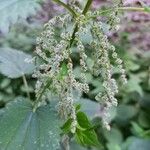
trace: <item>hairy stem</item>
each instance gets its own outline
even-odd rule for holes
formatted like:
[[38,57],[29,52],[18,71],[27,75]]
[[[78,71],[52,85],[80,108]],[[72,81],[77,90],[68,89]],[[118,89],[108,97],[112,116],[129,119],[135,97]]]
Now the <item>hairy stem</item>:
[[23,77],[23,82],[26,90],[27,96],[29,99],[30,101],[30,94],[28,90],[29,88],[25,75],[21,76]]

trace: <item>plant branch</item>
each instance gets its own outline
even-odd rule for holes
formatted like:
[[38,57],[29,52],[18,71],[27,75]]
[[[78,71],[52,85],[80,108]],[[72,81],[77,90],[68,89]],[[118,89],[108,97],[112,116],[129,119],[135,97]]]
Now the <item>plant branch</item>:
[[125,11],[142,11],[143,12],[144,11],[145,13],[145,8],[139,7],[119,7],[118,10]]
[[[43,88],[36,100],[33,107],[33,112],[35,112],[38,106],[39,101],[40,101],[42,96],[46,89],[50,86],[51,82],[51,79],[48,79],[46,82],[46,84]],[[74,42],[76,32],[78,31],[78,26],[76,23],[75,27],[74,32],[73,30],[71,41],[70,39],[69,47],[71,47],[73,42]],[[76,17],[76,13],[74,14],[75,13],[71,11],[73,10],[70,11],[70,7],[69,7],[64,3],[58,0],[53,0],[54,2],[58,2],[57,3],[62,5],[63,6],[71,12],[72,12],[72,15]],[[92,0],[88,0],[86,5],[82,13],[83,14],[85,15],[90,7],[92,3]]]
[[23,77],[23,81],[26,91],[27,95],[30,101],[30,94],[28,90],[29,88],[25,75],[21,76]]
[[63,2],[59,0],[51,0],[54,2],[62,6],[66,9],[75,17],[77,16],[75,12],[73,12],[75,11],[71,9],[68,5]]
[[89,9],[91,5],[93,0],[88,0],[86,5],[82,13],[84,16],[86,14]]
[[134,11],[147,12],[145,8],[141,7],[122,7],[116,8],[118,7],[113,7],[113,8],[105,10],[99,11],[99,14],[91,16],[90,18],[95,18],[100,16],[100,14],[105,14],[115,10],[116,9],[118,9],[120,11]]
[[[84,16],[86,14],[89,9],[91,5],[93,0],[88,0],[84,9],[82,13]],[[70,43],[70,47],[71,47],[75,38],[75,35],[78,30],[78,25],[76,23],[75,28],[73,32],[72,37]]]

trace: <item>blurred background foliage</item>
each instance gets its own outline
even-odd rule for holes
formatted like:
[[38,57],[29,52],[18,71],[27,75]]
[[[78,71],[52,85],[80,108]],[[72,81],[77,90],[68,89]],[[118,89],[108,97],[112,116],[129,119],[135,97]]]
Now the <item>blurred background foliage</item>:
[[[127,12],[122,15],[122,20],[121,29],[116,33],[110,33],[108,34],[111,41],[115,46],[120,56],[124,61],[125,66],[128,78],[128,84],[124,87],[120,87],[120,91],[117,97],[119,101],[119,106],[109,111],[111,115],[109,119],[112,129],[110,132],[101,127],[97,127],[96,130],[99,138],[105,150],[150,150],[150,80],[150,27],[150,14],[138,12]],[[41,32],[43,24],[55,15],[61,13],[59,12],[64,10],[60,7],[52,4],[51,0],[47,0],[35,7],[41,7],[39,11],[33,16],[25,16],[26,20],[24,21],[20,20],[11,27],[9,33],[0,32],[0,48],[10,48],[25,52],[34,56],[34,51],[36,42],[36,38]],[[10,101],[21,95],[26,97],[26,91],[30,92],[32,98],[34,99],[34,86],[35,80],[29,74],[27,77],[29,89],[24,86],[22,78],[10,79],[0,74],[0,107],[3,108]],[[83,100],[76,102],[82,104],[82,108],[92,119],[94,124],[99,124],[102,108],[94,101],[94,97],[99,91],[103,90],[101,84],[101,80],[92,76],[89,71],[86,74],[91,91],[87,95],[83,94]],[[111,1],[101,0],[95,0],[94,2],[93,9],[101,7],[105,10],[105,6],[109,5]],[[142,5],[136,0],[124,0],[123,3],[127,6],[131,6]],[[71,141],[71,150],[84,150],[86,149]],[[74,72],[77,78],[81,81],[79,74],[81,73],[77,63],[75,63]],[[90,36],[86,34],[83,38],[86,45],[90,40]],[[93,63],[92,56],[87,59],[88,68]],[[73,58],[74,62],[78,62],[78,58],[74,49]],[[117,79],[118,73],[117,68],[113,76]],[[141,1],[150,6],[150,0]],[[87,53],[92,52],[87,45]]]

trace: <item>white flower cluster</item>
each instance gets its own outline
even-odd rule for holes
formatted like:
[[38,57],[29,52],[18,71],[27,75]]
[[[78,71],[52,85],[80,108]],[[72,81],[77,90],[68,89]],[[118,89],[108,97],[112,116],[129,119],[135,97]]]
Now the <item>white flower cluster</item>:
[[[118,10],[120,5],[120,1],[117,5],[113,6],[107,10],[102,11],[100,8],[100,10],[96,10],[93,12],[89,12],[89,17],[94,18],[95,18],[102,15],[104,13],[106,13],[108,16],[107,15],[108,19],[107,24],[111,25],[110,26],[110,30],[117,31],[118,31],[120,27],[119,23],[120,25],[120,20]],[[109,9],[111,13],[108,13],[108,11]]]
[[75,4],[79,2],[76,0],[69,0],[69,2],[68,3],[71,8],[77,13],[81,14],[82,12],[82,10]]
[[120,27],[119,23],[120,25],[120,18],[118,16],[118,10],[116,10],[110,14],[108,24],[109,22],[110,28],[111,29],[115,31],[118,31]]
[[105,112],[102,117],[104,125],[108,128],[109,126],[106,120],[109,114],[107,113],[111,106],[117,106],[117,100],[115,97],[115,96],[118,92],[118,86],[116,81],[112,76],[113,70],[112,72],[113,66],[111,63],[109,58],[110,52],[112,52],[112,56],[115,60],[115,62],[118,66],[121,72],[121,76],[123,84],[124,82],[125,84],[127,80],[126,79],[125,70],[123,69],[122,60],[120,59],[115,51],[115,47],[109,43],[107,36],[103,33],[102,26],[102,22],[94,22],[91,30],[93,35],[94,39],[92,42],[92,47],[95,51],[94,58],[95,61],[94,66],[94,74],[98,76],[99,75],[103,77],[103,83],[104,91],[103,93],[99,93],[96,97],[96,100],[100,102],[101,104],[105,106]]
[[[54,91],[55,93],[59,95],[60,99],[60,101],[58,105],[59,106],[59,110],[58,110],[60,114],[61,115],[67,119],[69,115],[72,119],[72,130],[73,134],[75,132],[77,123],[76,118],[76,114],[74,106],[73,95],[72,90],[73,92],[73,88],[79,91],[80,92],[86,92],[86,94],[89,90],[89,87],[87,83],[83,83],[76,81],[76,80],[73,73],[73,63],[70,57],[72,52],[71,53],[70,44],[72,34],[66,30],[61,32],[60,36],[56,38],[56,27],[65,27],[69,24],[68,19],[72,17],[69,15],[65,15],[60,17],[58,16],[52,19],[47,23],[46,24],[45,23],[44,30],[41,34],[37,39],[36,55],[44,62],[40,65],[39,65],[37,69],[33,75],[33,77],[37,78],[38,80],[35,87],[36,98],[38,99],[38,103],[37,105],[38,107],[41,103],[42,100],[43,102],[46,98],[46,92],[50,89]],[[86,70],[86,66],[85,61],[87,57],[84,51],[84,47],[82,42],[78,39],[77,46],[80,52],[80,62],[81,66],[84,70],[85,71]],[[67,73],[64,75],[61,74],[62,69],[61,67],[63,63],[65,64],[67,69]],[[75,37],[77,41],[77,33]]]
[[[74,0],[70,4],[74,11],[79,15],[75,18],[68,14],[55,17],[45,24],[44,29],[40,36],[37,38],[37,42],[36,53],[43,63],[38,66],[33,76],[38,79],[35,89],[38,106],[46,99],[46,91],[51,90],[57,94],[60,98],[58,106],[58,110],[61,116],[67,119],[69,116],[72,120],[72,127],[71,129],[72,133],[75,133],[77,124],[76,115],[74,104],[73,95],[73,89],[83,92],[87,93],[89,91],[89,87],[86,81],[85,73],[88,69],[86,62],[88,56],[85,51],[85,46],[80,37],[80,33],[87,34],[89,27],[93,37],[93,41],[89,45],[91,46],[94,53],[94,59],[93,74],[102,77],[103,81],[104,92],[99,94],[94,98],[101,103],[104,107],[105,113],[102,118],[104,124],[108,129],[109,125],[106,120],[108,113],[108,109],[112,106],[117,106],[117,100],[115,96],[118,92],[118,88],[116,80],[112,76],[112,70],[113,66],[111,63],[109,58],[111,54],[121,72],[121,78],[123,83],[126,83],[126,79],[125,70],[123,69],[122,60],[118,56],[113,45],[110,44],[107,37],[103,32],[102,27],[102,22],[93,20],[92,23],[89,16],[92,13],[87,13],[88,15],[83,15],[79,8],[75,4]],[[80,65],[82,72],[82,82],[77,81],[73,73],[73,63],[71,57],[72,52],[71,48],[73,41],[79,54]],[[69,33],[67,29],[71,21],[74,21],[75,24],[73,33]],[[111,15],[112,20],[110,20],[112,26],[115,26],[115,23],[118,21],[115,15]],[[62,65],[66,65],[66,73],[62,75]],[[60,35],[56,34],[60,31]]]

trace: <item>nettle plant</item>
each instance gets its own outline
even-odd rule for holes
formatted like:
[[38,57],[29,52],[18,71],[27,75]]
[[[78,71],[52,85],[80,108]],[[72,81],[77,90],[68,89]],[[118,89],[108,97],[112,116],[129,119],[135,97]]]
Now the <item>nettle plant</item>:
[[[121,7],[121,2],[114,2],[114,6],[103,9],[91,11],[92,0],[87,0],[83,10],[76,0],[70,0],[67,4],[59,0],[53,0],[53,1],[67,10],[66,13],[54,17],[49,22],[45,24],[42,32],[37,39],[37,44],[35,52],[37,54],[32,58],[28,55],[18,51],[8,48],[2,48],[0,52],[0,70],[2,74],[11,78],[17,78],[22,76],[25,85],[28,90],[28,84],[25,75],[34,72],[32,76],[37,79],[35,87],[35,100],[30,99],[30,94],[27,89],[27,98],[18,97],[14,101],[7,104],[5,108],[0,110],[0,150],[8,149],[9,150],[16,150],[20,149],[29,150],[50,150],[64,149],[68,150],[70,139],[75,138],[78,143],[84,146],[93,146],[100,147],[100,142],[95,132],[95,128],[89,120],[85,113],[81,111],[81,106],[76,103],[75,98],[75,91],[79,95],[89,92],[90,88],[87,82],[85,73],[90,72],[95,77],[99,77],[102,81],[103,91],[96,95],[95,94],[95,99],[102,108],[102,126],[110,130],[109,122],[108,121],[109,115],[108,110],[113,106],[117,106],[117,100],[115,96],[118,92],[118,86],[117,82],[113,76],[113,72],[114,66],[118,67],[120,74],[120,83],[125,84],[127,81],[125,71],[123,66],[123,62],[118,56],[114,46],[110,43],[107,35],[104,31],[104,24],[107,24],[109,32],[119,30],[120,17],[120,11],[129,10],[149,11],[149,8]],[[81,73],[80,75],[82,80],[80,81],[76,79],[73,71],[75,63],[80,64]],[[86,44],[83,41],[83,37],[88,34],[92,37],[90,43]],[[76,51],[79,59],[79,62],[73,62],[73,51]],[[93,62],[90,68],[87,64],[87,59],[88,57],[92,58]],[[100,16],[105,16],[105,21],[101,21]],[[92,50],[87,53],[87,47]]]

